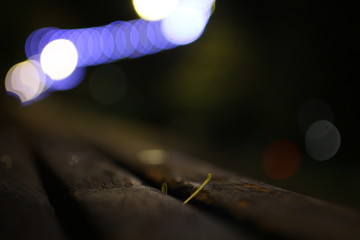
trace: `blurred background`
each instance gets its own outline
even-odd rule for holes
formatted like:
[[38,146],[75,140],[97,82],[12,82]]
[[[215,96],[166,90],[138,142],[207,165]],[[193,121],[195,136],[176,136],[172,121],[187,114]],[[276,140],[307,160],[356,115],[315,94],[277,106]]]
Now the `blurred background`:
[[[124,59],[112,63],[89,67],[83,81],[75,89],[55,92],[40,101],[46,101],[54,97],[61,98],[87,108],[158,129],[178,139],[179,144],[172,147],[239,173],[289,190],[334,202],[360,210],[360,189],[359,136],[357,94],[359,41],[358,37],[359,23],[355,6],[345,2],[338,3],[306,1],[242,1],[234,2],[218,0],[213,14],[202,36],[191,44],[134,59]],[[106,0],[101,2],[60,0],[50,1],[35,0],[23,2],[6,2],[1,17],[1,49],[0,71],[2,80],[13,65],[26,59],[24,47],[27,38],[34,30],[45,27],[81,28],[105,25],[117,20],[128,21],[138,18],[130,0]],[[11,98],[1,84],[1,99]]]

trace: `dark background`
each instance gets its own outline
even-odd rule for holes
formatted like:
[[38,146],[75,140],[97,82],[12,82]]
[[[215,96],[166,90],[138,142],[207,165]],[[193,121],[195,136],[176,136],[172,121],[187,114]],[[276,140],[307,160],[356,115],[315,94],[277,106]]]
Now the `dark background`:
[[[53,93],[49,98],[56,96],[96,110],[100,114],[104,112],[161,129],[165,132],[170,132],[186,143],[178,148],[188,153],[208,160],[246,176],[252,177],[290,190],[360,209],[360,169],[358,144],[359,140],[357,88],[359,59],[359,23],[357,16],[356,6],[343,1],[335,3],[314,1],[241,1],[234,2],[218,0],[214,13],[203,35],[194,43],[140,58],[121,60],[108,65],[119,67],[126,77],[126,91],[120,101],[105,105],[95,101],[89,91],[89,84],[92,74],[106,66],[89,67],[85,80],[73,90]],[[85,1],[36,1],[23,2],[7,2],[2,6],[1,27],[1,52],[0,73],[3,79],[11,66],[26,59],[24,45],[27,36],[33,31],[41,27],[78,28],[100,26],[118,20],[126,21],[137,18],[130,0],[109,0],[97,2]],[[310,99],[321,99],[332,109],[333,122],[341,134],[341,146],[339,152],[330,160],[319,162],[309,157],[304,146],[304,135],[298,124],[299,108]],[[282,180],[275,180],[266,175],[261,167],[261,159],[264,149],[269,143],[284,139],[291,141],[299,148],[301,155],[301,167],[292,177]],[[5,88],[2,83],[0,100],[5,97]]]

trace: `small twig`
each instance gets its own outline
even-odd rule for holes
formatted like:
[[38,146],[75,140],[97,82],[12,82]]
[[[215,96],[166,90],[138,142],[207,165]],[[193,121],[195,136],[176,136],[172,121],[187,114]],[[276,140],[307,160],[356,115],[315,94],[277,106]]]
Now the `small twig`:
[[212,174],[210,173],[208,173],[208,176],[199,188],[187,199],[183,202],[183,206],[184,205],[187,203],[201,191],[204,187],[210,180],[212,176]]
[[167,195],[168,189],[167,184],[164,182],[161,187],[162,194],[163,193]]

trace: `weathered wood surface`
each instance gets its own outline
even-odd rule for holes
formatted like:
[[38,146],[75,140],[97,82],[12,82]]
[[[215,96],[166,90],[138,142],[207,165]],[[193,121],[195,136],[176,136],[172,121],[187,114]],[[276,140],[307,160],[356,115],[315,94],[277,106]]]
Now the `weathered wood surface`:
[[181,202],[174,198],[166,195],[156,189],[145,185],[136,177],[112,163],[109,158],[82,143],[67,140],[67,142],[46,138],[39,146],[41,158],[49,167],[48,171],[56,175],[68,190],[68,194],[73,197],[82,214],[83,219],[94,229],[95,233],[103,239],[233,239],[258,239],[238,229],[233,229],[220,221],[213,218],[190,206],[183,206]]
[[[250,179],[233,174],[179,153],[163,150],[161,154],[151,156],[151,150],[144,150],[149,152],[148,164],[144,158],[143,149],[137,153],[124,152],[120,148],[106,149],[112,151],[119,161],[128,166],[146,179],[160,185],[163,181],[169,185],[169,192],[183,199],[194,191],[206,177],[208,173],[213,173],[213,178],[195,198],[193,202],[209,211],[226,215],[238,223],[246,223],[258,231],[263,232],[275,237],[290,239],[360,239],[360,215],[356,212],[316,199],[291,192]],[[155,161],[154,157],[160,158]]]
[[195,205],[221,219],[226,218],[229,223],[242,227],[246,224],[246,231],[264,234],[265,238],[269,237],[289,239],[360,239],[360,217],[358,212],[319,200],[297,194],[244,177],[238,176],[228,171],[222,170],[207,163],[189,157],[166,148],[166,144],[159,144],[161,137],[144,129],[136,130],[130,125],[121,123],[117,119],[107,118],[74,108],[68,105],[55,102],[51,104],[42,103],[38,106],[32,106],[27,109],[13,112],[14,116],[29,128],[42,132],[46,131],[59,135],[83,137],[114,158],[124,167],[130,170],[139,177],[159,188],[163,182],[167,182],[169,189],[169,194],[175,196],[181,200],[185,200],[206,177],[209,172],[213,174],[212,180],[190,203]]
[[49,202],[47,195],[39,178],[39,176],[34,166],[32,157],[26,144],[24,144],[22,137],[17,133],[15,128],[2,125],[0,129],[0,239],[5,240],[25,240],[23,239],[36,240],[49,239],[60,240],[65,239],[63,232],[57,220],[54,210]]

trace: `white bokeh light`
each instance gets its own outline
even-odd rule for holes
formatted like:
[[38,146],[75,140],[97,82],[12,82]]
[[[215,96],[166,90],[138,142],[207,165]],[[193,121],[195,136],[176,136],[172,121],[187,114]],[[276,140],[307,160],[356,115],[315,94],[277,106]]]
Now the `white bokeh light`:
[[340,147],[341,139],[340,134],[337,128],[330,122],[326,120],[320,120],[313,123],[309,128],[306,134],[305,139],[305,143],[306,149],[308,153],[313,159],[321,161],[328,160],[336,154]]
[[179,7],[168,17],[162,20],[161,27],[162,32],[166,39],[173,44],[182,45],[188,44],[198,39],[201,35],[206,25],[208,20],[208,16],[202,11],[197,11],[199,10],[187,7]]
[[133,5],[138,15],[145,20],[154,21],[163,19],[170,15],[175,9],[176,8],[179,1],[180,0],[133,0]]
[[45,75],[42,71],[40,65],[37,61],[31,60],[26,60],[26,61],[19,63],[15,65],[11,68],[6,76],[5,81],[5,86],[7,91],[17,95],[23,103],[34,99],[40,95],[45,89]]
[[52,41],[46,45],[42,51],[40,56],[40,60],[41,66],[44,72],[53,80],[61,80],[71,75],[77,66],[78,60],[78,52],[75,46],[71,41],[64,39],[58,39],[53,41]]

